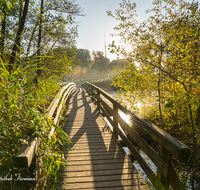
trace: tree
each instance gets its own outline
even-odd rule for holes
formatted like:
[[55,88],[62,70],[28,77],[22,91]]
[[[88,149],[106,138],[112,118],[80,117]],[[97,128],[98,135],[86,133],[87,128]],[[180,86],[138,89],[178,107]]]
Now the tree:
[[44,67],[43,74],[43,78],[47,78],[52,75],[53,75],[59,78],[62,78],[63,76],[72,72],[69,68],[70,65],[70,67],[75,66],[77,66],[81,64],[76,58],[76,48],[61,47],[57,47],[50,51],[48,55],[49,57],[48,59],[44,58],[43,57],[41,62],[45,64],[41,65]]
[[[68,44],[68,48],[69,47],[73,48],[77,34],[77,26],[74,25],[77,16],[83,16],[82,11],[78,4],[73,1],[68,0],[56,1],[52,0],[47,2],[43,0],[39,1],[31,1],[13,0],[4,0],[0,2],[0,23],[1,27],[0,36],[1,58],[6,55],[9,55],[10,59],[4,59],[4,62],[10,62],[9,70],[12,70],[16,61],[16,66],[23,65],[28,61],[35,60],[35,62],[31,61],[33,65],[37,65],[41,62],[40,55],[43,56],[47,55],[54,47],[60,46]],[[38,70],[38,74],[40,74],[41,70]]]
[[20,47],[20,43],[22,34],[24,27],[26,17],[28,10],[29,0],[25,0],[23,12],[22,18],[20,18],[20,23],[17,33],[14,43],[10,59],[9,68],[9,72],[11,72],[13,68],[13,65],[15,60],[16,54]]
[[[45,1],[41,0],[41,4],[39,21],[39,25],[38,46],[37,50],[38,62],[38,68],[39,68],[41,64],[40,63],[41,61],[39,57],[41,53],[41,48],[42,38],[44,39],[43,41],[52,41],[44,38],[50,38],[46,36],[48,36],[52,37],[49,39],[54,39],[53,45],[51,47],[47,52],[50,50],[52,50],[56,43],[57,42],[62,38],[67,35],[66,31],[64,30],[63,29],[66,24],[70,23],[70,24],[74,23],[74,17],[80,14],[80,8],[75,4],[74,4],[70,1],[64,0],[66,1],[62,1],[56,2],[58,1],[52,1],[46,2],[46,6],[45,7],[44,2]],[[42,70],[40,69],[41,70],[37,70],[37,76],[39,77],[41,74]],[[48,34],[49,35],[43,35],[43,38],[42,35],[42,30]],[[52,11],[55,11],[55,15],[52,14]],[[48,23],[53,23],[53,26]],[[44,25],[47,24],[47,26]]]
[[93,51],[92,54],[93,57],[92,68],[97,69],[100,71],[104,71],[105,69],[105,58],[108,65],[110,61],[109,59],[104,57],[103,52],[97,51],[98,52]]
[[5,37],[6,33],[6,18],[7,12],[6,14],[7,10],[6,11],[7,7],[5,0],[4,2],[3,0],[0,4],[2,8],[1,12],[2,11],[1,27],[1,31],[0,42],[0,52],[1,50],[0,55],[2,60],[3,60],[4,50]]
[[[7,53],[8,49],[10,49],[13,44],[13,43],[11,45],[11,41],[13,42],[14,38],[8,33],[14,28],[16,28],[15,23],[16,14],[17,4],[17,0],[9,1],[11,0],[2,0],[0,3],[0,16],[1,14],[0,21],[0,25],[1,29],[0,36],[0,55],[2,60],[5,61],[6,59],[5,60]],[[12,18],[12,19],[9,18],[13,17]]]
[[[140,64],[139,70],[138,68],[136,72],[133,72],[134,67],[132,68],[130,64],[119,76],[115,78],[114,83],[117,86],[125,86],[127,91],[132,92],[146,89],[145,91],[149,94],[152,90],[156,90],[158,95],[158,110],[159,110],[161,126],[165,129],[177,130],[182,131],[182,130],[187,131],[189,136],[193,134],[193,143],[196,144],[196,132],[195,125],[199,125],[195,120],[200,103],[199,98],[200,92],[198,88],[199,80],[199,62],[200,54],[198,50],[199,46],[199,33],[200,15],[198,3],[193,2],[189,3],[181,1],[177,5],[176,1],[169,1],[165,0],[161,1],[154,1],[154,9],[147,11],[155,14],[147,19],[147,20],[139,24],[136,19],[136,4],[129,1],[124,0],[120,5],[121,9],[116,10],[116,14],[114,16],[110,11],[108,14],[121,22],[115,29],[119,32],[118,34],[126,45],[132,45],[132,50],[129,54],[121,47],[117,47],[113,42],[110,46],[112,52],[120,53],[127,57],[131,62]],[[134,78],[141,78],[142,82],[133,79],[133,76],[127,74],[131,71],[134,75]],[[123,78],[124,73],[126,73],[126,77]],[[165,112],[161,111],[165,108]]]
[[91,62],[92,62],[89,50],[85,49],[77,49],[76,53],[77,51],[76,59],[82,60],[81,61],[82,64],[81,67],[91,67]]

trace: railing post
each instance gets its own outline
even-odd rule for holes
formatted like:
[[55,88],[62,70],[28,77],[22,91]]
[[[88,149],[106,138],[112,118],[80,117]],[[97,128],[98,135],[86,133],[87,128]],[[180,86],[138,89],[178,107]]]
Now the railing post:
[[118,126],[118,120],[117,122],[118,119],[116,115],[117,112],[118,114],[118,107],[113,104],[113,112],[114,110],[113,119],[114,124],[113,128],[113,132],[116,136],[118,139],[118,129],[119,131]]
[[[162,146],[163,145],[158,144],[158,153],[160,157],[164,160],[165,160],[166,163],[170,165],[171,165],[171,153]],[[158,177],[164,186],[165,186],[166,190],[169,190],[169,180],[163,176],[162,172],[160,172],[162,171],[158,169],[157,174]]]
[[[97,100],[97,106],[100,111],[100,103],[98,99]],[[97,90],[97,96],[100,97],[100,92],[101,91]]]

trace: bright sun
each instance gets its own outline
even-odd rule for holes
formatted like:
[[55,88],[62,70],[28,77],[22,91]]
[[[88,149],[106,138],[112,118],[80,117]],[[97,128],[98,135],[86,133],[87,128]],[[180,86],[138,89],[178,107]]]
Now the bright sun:
[[126,52],[131,52],[132,48],[132,45],[127,45],[125,46]]

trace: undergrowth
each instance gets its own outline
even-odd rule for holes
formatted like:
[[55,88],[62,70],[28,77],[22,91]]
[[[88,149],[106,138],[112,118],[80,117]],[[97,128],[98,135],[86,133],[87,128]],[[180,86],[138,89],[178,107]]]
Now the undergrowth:
[[[56,129],[54,134],[51,139],[48,139],[48,133],[53,124],[51,120],[45,116],[47,107],[55,96],[59,89],[59,85],[51,78],[38,81],[38,86],[34,85],[33,81],[35,77],[34,74],[37,68],[32,68],[28,66],[23,68],[20,67],[12,73],[9,73],[3,64],[1,64],[0,69],[0,145],[0,189],[10,189],[8,190],[17,189],[36,189],[40,188],[45,189],[53,189],[55,187],[61,166],[65,165],[66,161],[62,152],[63,146],[68,147],[70,143],[68,136],[59,126],[55,126]],[[23,143],[27,143],[28,138],[33,135],[41,137],[41,145],[39,146],[37,158],[37,168],[42,170],[41,171],[37,185],[34,180],[23,180],[23,178],[30,179],[36,178],[33,174],[34,168],[16,168],[14,161],[14,157],[20,149]]]

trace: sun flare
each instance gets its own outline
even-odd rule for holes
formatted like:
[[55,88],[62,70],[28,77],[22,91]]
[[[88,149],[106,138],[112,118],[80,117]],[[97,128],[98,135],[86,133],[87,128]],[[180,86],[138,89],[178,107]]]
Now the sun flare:
[[122,119],[128,124],[130,124],[130,116],[123,113],[124,112],[119,111],[119,114]]
[[132,45],[128,44],[130,45],[127,45],[125,46],[126,52],[131,52],[132,50]]

